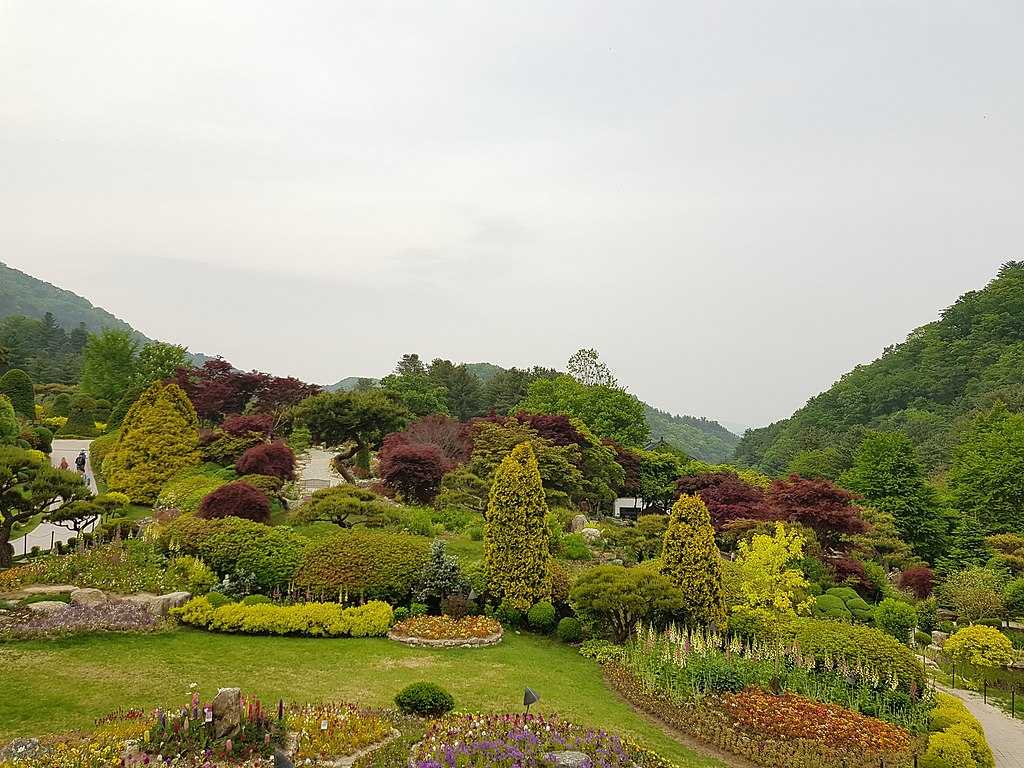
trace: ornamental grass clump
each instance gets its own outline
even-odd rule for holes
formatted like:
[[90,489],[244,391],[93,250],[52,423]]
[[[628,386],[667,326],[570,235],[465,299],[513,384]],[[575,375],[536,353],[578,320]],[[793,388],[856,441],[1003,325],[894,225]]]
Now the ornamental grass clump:
[[499,715],[455,715],[433,722],[422,740],[413,750],[409,764],[415,768],[474,768],[486,766],[490,768],[542,768],[552,764],[544,755],[558,751],[577,751],[588,755],[592,768],[670,768],[671,764],[654,754],[615,734],[569,722],[555,716],[519,714]]

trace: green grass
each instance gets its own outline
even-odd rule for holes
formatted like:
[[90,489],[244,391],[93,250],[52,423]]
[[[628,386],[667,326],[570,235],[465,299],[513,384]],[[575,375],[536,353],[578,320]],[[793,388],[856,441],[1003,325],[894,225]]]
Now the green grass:
[[14,524],[11,534],[11,540],[25,536],[32,532],[42,521],[42,515],[35,515],[23,524]]
[[187,701],[190,683],[198,683],[202,696],[211,697],[218,687],[239,686],[269,702],[338,699],[369,705],[388,705],[401,687],[421,679],[440,683],[452,692],[460,710],[519,711],[525,685],[539,692],[542,700],[531,711],[557,712],[576,721],[629,735],[684,767],[721,765],[694,753],[642,718],[603,683],[600,669],[572,648],[547,639],[510,633],[502,644],[493,648],[437,650],[409,648],[384,639],[316,639],[225,635],[180,629],[151,635],[94,635],[54,640],[0,643],[0,660],[4,690],[18,695],[0,696],[0,743],[26,736],[90,726],[94,719],[119,707],[173,707]]

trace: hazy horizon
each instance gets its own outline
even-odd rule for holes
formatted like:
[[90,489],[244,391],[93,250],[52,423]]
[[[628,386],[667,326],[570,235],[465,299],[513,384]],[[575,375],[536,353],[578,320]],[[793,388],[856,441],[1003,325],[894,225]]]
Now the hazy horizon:
[[255,368],[326,384],[348,376],[382,376],[406,351],[458,361],[561,367],[579,347],[596,347],[625,387],[657,408],[738,425],[763,425],[787,416],[854,366],[873,359],[970,290],[983,288],[1005,261],[1022,258],[1018,220],[1024,163],[1023,8],[1014,2],[825,4],[541,2],[507,6],[449,2],[355,5],[314,2],[145,3],[9,0],[0,9],[0,261],[83,296],[150,336]]

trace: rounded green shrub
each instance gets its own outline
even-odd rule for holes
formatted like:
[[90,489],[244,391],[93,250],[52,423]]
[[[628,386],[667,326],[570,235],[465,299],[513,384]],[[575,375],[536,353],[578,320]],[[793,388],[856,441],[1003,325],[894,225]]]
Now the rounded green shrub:
[[515,628],[522,625],[525,618],[525,614],[516,602],[504,598],[499,604],[494,612],[494,617],[504,625]]
[[317,544],[308,552],[294,578],[294,586],[315,595],[335,597],[340,594],[383,599],[392,602],[404,602],[408,597],[412,587],[428,558],[429,546],[424,539],[406,534],[375,530],[358,529],[345,531]]
[[970,748],[972,756],[978,768],[994,768],[995,764],[993,753],[982,733],[965,723],[959,723],[948,728],[945,732],[963,740]]
[[272,604],[272,600],[270,598],[260,594],[251,594],[242,599],[241,604],[248,606],[262,604]]
[[219,592],[213,591],[207,593],[205,597],[213,608],[216,608],[234,602],[232,599]]
[[860,595],[852,587],[844,586],[830,588],[826,592],[826,594],[835,596],[842,600],[845,604],[852,600],[860,599]]
[[156,509],[176,509],[185,513],[197,513],[204,498],[213,491],[231,481],[234,475],[233,471],[208,463],[197,467],[191,467],[170,478],[162,487],[154,504]]
[[399,710],[405,714],[416,715],[424,717],[438,717],[454,709],[455,703],[454,698],[443,688],[435,683],[427,682],[417,682],[406,687],[396,695],[394,701]]
[[840,597],[826,593],[815,598],[814,609],[815,616],[843,621],[852,621],[852,615]]
[[913,606],[905,602],[891,598],[885,598],[880,602],[875,611],[874,619],[876,627],[904,643],[908,642],[909,635],[917,627],[917,613]]
[[956,663],[967,663],[985,667],[1000,667],[1008,665],[1014,661],[1015,655],[1011,640],[996,628],[975,624],[959,630],[948,638],[943,647],[944,654]]
[[6,395],[10,400],[16,414],[24,419],[35,420],[35,400],[33,383],[29,375],[21,369],[11,369],[0,377],[0,394]]
[[555,625],[557,617],[555,609],[551,602],[547,601],[542,601],[533,605],[529,610],[527,614],[527,621],[531,629],[546,634],[550,633]]
[[932,733],[929,737],[926,753],[919,759],[919,768],[978,768],[977,764],[974,759],[970,745],[957,735],[946,732]]
[[54,397],[50,407],[50,412],[52,416],[59,417],[67,417],[70,415],[71,401],[71,395],[65,392],[61,392]]
[[70,411],[67,422],[60,430],[60,434],[72,437],[91,437],[96,435],[95,403],[91,397],[83,393],[78,393],[72,399]]
[[558,637],[562,642],[569,643],[574,643],[580,641],[583,635],[582,626],[579,620],[574,617],[564,617],[558,623],[556,632]]

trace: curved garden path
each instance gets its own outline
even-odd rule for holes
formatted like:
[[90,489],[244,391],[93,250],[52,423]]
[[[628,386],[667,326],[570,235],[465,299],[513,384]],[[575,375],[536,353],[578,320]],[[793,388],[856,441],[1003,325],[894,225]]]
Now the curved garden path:
[[[19,555],[29,552],[35,546],[39,546],[42,551],[48,551],[55,542],[65,542],[76,534],[67,528],[50,523],[43,522],[25,536],[11,541],[15,554]],[[65,439],[54,439],[52,445],[51,462],[55,467],[60,465],[61,458],[66,458],[73,471],[75,459],[81,450],[89,451],[91,440]],[[87,459],[86,472],[90,487],[94,493],[98,492],[91,464]]]
[[973,692],[960,689],[951,689],[944,686],[939,686],[942,690],[961,699],[974,716],[978,719],[984,729],[986,738],[993,752],[996,768],[1024,768],[1024,721],[1011,718],[995,706],[985,703],[982,696]]

